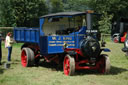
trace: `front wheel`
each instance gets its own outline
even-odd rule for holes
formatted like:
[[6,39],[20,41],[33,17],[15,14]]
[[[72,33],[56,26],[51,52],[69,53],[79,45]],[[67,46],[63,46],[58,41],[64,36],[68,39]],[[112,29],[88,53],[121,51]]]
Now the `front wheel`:
[[104,54],[102,56],[101,54],[101,59],[99,60],[97,64],[98,66],[98,71],[101,73],[109,73],[110,69],[111,64],[110,66],[110,60],[108,56]]
[[70,56],[71,55],[66,55],[64,59],[63,66],[64,74],[68,76],[70,76],[74,75],[75,71],[75,62],[74,57]]

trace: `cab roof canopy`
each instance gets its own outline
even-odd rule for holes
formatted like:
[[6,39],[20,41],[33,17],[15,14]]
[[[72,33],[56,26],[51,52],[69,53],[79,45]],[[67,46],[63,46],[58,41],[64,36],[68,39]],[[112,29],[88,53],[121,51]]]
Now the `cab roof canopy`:
[[58,12],[60,13],[55,13],[42,16],[39,18],[43,18],[56,17],[67,17],[76,16],[85,15],[87,13],[85,12]]

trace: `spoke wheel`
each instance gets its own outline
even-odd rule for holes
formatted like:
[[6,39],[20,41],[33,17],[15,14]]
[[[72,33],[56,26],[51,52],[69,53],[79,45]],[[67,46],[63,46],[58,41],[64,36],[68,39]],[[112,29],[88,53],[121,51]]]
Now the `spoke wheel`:
[[21,63],[23,67],[28,67],[34,65],[34,52],[29,48],[23,48],[21,54]]
[[75,71],[75,62],[74,57],[69,56],[71,55],[66,55],[64,59],[63,66],[64,74],[70,76],[74,75]]
[[104,54],[105,55],[100,55],[102,56],[99,62],[98,63],[98,71],[101,73],[109,73],[110,69],[111,64],[110,66],[110,60],[108,56]]

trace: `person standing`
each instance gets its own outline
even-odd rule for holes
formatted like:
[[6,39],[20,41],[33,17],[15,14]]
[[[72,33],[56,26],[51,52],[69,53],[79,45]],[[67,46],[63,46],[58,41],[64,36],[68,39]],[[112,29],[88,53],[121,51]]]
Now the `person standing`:
[[7,59],[9,63],[11,60],[12,47],[13,41],[11,39],[12,33],[10,32],[8,32],[6,38],[5,43],[5,47],[8,48],[8,56]]

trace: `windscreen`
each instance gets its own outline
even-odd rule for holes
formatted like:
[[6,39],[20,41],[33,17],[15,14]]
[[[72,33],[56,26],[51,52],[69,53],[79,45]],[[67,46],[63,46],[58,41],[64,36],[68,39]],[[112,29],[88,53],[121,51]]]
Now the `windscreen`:
[[45,21],[43,25],[42,29],[45,35],[69,35],[67,34],[71,33],[75,31],[78,31],[81,27],[86,25],[86,21],[85,16],[73,16],[71,17],[61,17],[57,18],[59,17],[55,18],[56,17],[50,18],[45,18]]

